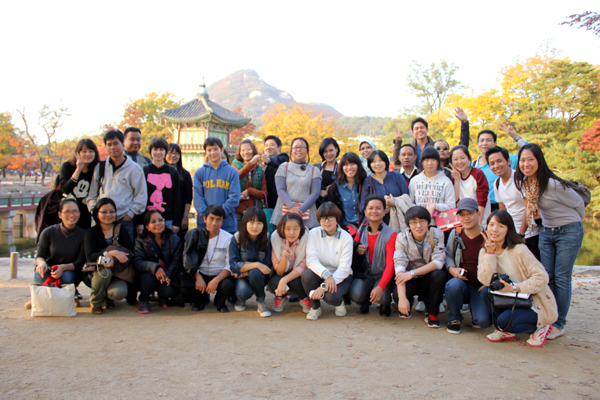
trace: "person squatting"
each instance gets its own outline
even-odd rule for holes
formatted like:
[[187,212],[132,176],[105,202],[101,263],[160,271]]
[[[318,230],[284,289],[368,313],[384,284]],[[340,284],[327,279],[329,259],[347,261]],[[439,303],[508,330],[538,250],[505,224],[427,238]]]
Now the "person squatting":
[[[383,318],[396,313],[402,320],[424,311],[426,327],[440,328],[439,314],[448,309],[447,333],[459,334],[466,315],[470,314],[472,328],[496,328],[486,338],[492,342],[515,340],[518,334],[528,334],[527,346],[538,347],[564,334],[571,297],[571,274],[583,237],[584,200],[570,184],[551,172],[540,146],[524,141],[510,125],[499,127],[521,146],[516,156],[496,145],[497,135],[491,129],[478,132],[478,158],[471,158],[468,121],[463,109],[454,110],[461,123],[461,143],[451,149],[446,141],[428,137],[428,122],[418,117],[411,126],[415,139],[403,145],[401,133],[396,134],[392,160],[370,140],[360,142],[357,151],[343,154],[334,138],[324,138],[318,150],[320,161],[311,164],[309,142],[300,136],[289,143],[289,156],[277,136],[266,136],[262,155],[253,141],[243,139],[231,161],[219,139],[210,137],[203,144],[207,161],[192,175],[182,167],[181,147],[160,137],[150,140],[147,157],[140,154],[141,130],[133,127],[104,133],[107,159],[101,162],[95,143],[83,138],[60,171],[59,182],[64,195],[57,214],[61,222],[44,229],[39,239],[34,280],[39,285],[51,276],[62,284],[85,284],[91,288],[90,303],[92,314],[100,315],[123,299],[142,314],[151,313],[150,303],[157,301],[160,308],[191,304],[191,311],[202,312],[212,301],[218,312],[244,311],[253,296],[260,316],[268,317],[297,301],[309,321],[320,319],[323,301],[333,307],[336,317],[346,316],[348,306],[355,302],[358,314],[366,314],[375,306]],[[438,214],[455,209],[461,226],[443,231],[435,225]],[[523,297],[525,305],[498,307],[502,294]],[[192,203],[197,215],[197,228],[187,229]],[[267,292],[274,297],[272,307],[267,304]],[[82,296],[76,291],[76,305]]]

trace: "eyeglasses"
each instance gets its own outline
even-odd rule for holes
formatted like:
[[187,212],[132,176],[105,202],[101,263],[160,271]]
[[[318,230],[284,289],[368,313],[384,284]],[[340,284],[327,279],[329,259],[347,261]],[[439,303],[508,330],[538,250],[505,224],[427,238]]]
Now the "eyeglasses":
[[78,210],[68,210],[67,211],[63,211],[59,212],[62,214],[71,215],[76,215],[80,214],[80,211]]
[[447,147],[435,147],[436,150],[440,151],[444,150],[442,151],[447,151],[450,149]]
[[327,217],[323,217],[319,220],[323,222],[325,221],[330,222],[336,222],[336,217],[334,216],[329,216]]
[[293,152],[294,151],[297,151],[305,149],[307,149],[307,147],[305,146],[301,147],[292,147]]
[[162,219],[152,220],[148,223],[151,224],[153,225],[156,224],[164,223],[165,221],[165,219],[161,218]]
[[421,225],[423,226],[428,225],[428,221],[426,220],[413,220],[408,224],[412,227],[418,227],[416,226]]
[[116,213],[116,211],[99,211],[99,214],[104,215],[115,215]]

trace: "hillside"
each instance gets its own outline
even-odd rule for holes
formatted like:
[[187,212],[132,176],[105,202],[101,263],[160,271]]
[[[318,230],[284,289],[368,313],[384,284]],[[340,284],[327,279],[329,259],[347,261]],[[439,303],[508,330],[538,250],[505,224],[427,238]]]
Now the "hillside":
[[318,103],[312,103],[308,104],[296,102],[290,94],[266,83],[254,70],[247,69],[237,71],[223,78],[212,84],[207,88],[210,98],[214,101],[231,110],[237,108],[241,108],[243,113],[251,117],[254,124],[259,125],[261,116],[274,105],[281,103],[289,107],[300,104],[328,117],[338,118],[343,115],[329,105]]

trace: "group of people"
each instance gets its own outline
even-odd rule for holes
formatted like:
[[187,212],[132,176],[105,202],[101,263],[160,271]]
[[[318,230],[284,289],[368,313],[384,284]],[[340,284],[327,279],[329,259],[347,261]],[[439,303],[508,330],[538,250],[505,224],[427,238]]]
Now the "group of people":
[[[572,187],[549,169],[540,146],[525,142],[510,125],[499,127],[522,147],[517,155],[509,155],[507,150],[496,145],[497,135],[489,129],[478,133],[479,157],[473,161],[469,149],[469,126],[465,112],[458,107],[455,114],[461,122],[461,143],[451,149],[445,140],[433,140],[428,134],[428,123],[421,117],[412,122],[413,143],[403,143],[401,132],[396,134],[392,160],[369,139],[358,143],[359,154],[348,152],[340,157],[340,147],[334,138],[323,139],[318,151],[321,161],[311,164],[308,140],[299,136],[290,142],[291,156],[283,152],[279,137],[266,136],[262,155],[253,141],[243,139],[231,161],[219,139],[208,137],[203,144],[207,161],[192,176],[182,167],[180,146],[157,137],[149,142],[150,159],[140,154],[141,132],[136,128],[107,131],[103,138],[109,158],[100,162],[96,145],[89,139],[80,140],[72,159],[64,164],[59,179],[65,195],[57,214],[62,222],[43,231],[38,246],[34,283],[42,283],[49,275],[62,283],[87,284],[91,289],[90,303],[93,314],[101,314],[123,298],[141,313],[150,313],[150,302],[157,299],[159,307],[192,305],[192,310],[201,311],[210,303],[210,294],[218,312],[229,312],[228,302],[237,311],[244,311],[248,300],[254,295],[261,318],[283,310],[287,302],[298,301],[309,320],[317,320],[322,312],[321,301],[333,305],[336,316],[343,317],[352,301],[358,305],[357,312],[366,315],[374,305],[385,318],[397,307],[399,318],[411,318],[414,310],[425,311],[427,327],[439,329],[444,296],[448,309],[448,333],[459,334],[465,313],[471,313],[474,328],[497,327],[486,339],[494,342],[514,340],[519,333],[531,334],[526,344],[537,348],[564,333],[571,294],[571,272],[583,238],[584,201]],[[529,295],[532,306],[509,309],[495,308],[494,297],[503,293]],[[455,209],[461,226],[443,231],[436,226],[442,215]],[[192,200],[197,217],[197,228],[187,231]],[[274,305],[268,309],[265,292],[274,294]]]

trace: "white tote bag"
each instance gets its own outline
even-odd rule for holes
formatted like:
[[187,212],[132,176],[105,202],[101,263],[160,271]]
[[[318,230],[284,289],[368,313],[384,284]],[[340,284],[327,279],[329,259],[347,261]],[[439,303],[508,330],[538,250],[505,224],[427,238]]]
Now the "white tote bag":
[[76,315],[75,303],[74,302],[75,286],[72,284],[65,285],[61,288],[31,284],[30,283],[31,299],[31,317],[48,316],[72,317]]

